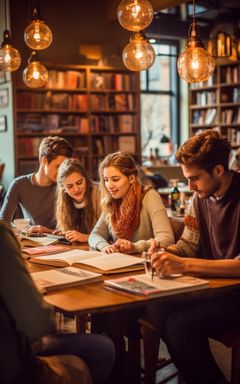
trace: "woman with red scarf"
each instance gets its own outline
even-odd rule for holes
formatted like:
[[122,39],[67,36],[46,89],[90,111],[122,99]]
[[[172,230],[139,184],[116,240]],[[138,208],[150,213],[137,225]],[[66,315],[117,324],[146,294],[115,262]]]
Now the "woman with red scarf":
[[91,233],[89,237],[89,245],[92,247],[107,253],[119,252],[128,253],[139,253],[148,249],[150,245],[150,239],[155,238],[162,247],[168,246],[174,242],[174,238],[164,205],[158,192],[154,189],[141,185],[138,176],[138,169],[132,156],[123,152],[116,152],[107,156],[100,165],[99,170],[102,210],[102,214]]
[[[99,166],[102,213],[99,219],[89,237],[89,242],[90,246],[107,253],[119,252],[126,253],[139,253],[148,249],[150,245],[151,238],[155,238],[162,247],[166,247],[174,242],[174,238],[168,218],[160,196],[157,191],[150,187],[144,187],[140,182],[138,178],[138,169],[132,156],[123,152],[116,152],[107,156]],[[115,367],[108,382],[116,384],[126,382],[127,378],[124,371],[125,355],[125,344],[123,336],[140,337],[140,335],[137,324],[137,318],[142,315],[144,308],[140,308],[132,310],[131,309],[92,315],[92,331],[106,334],[114,341],[116,353]]]

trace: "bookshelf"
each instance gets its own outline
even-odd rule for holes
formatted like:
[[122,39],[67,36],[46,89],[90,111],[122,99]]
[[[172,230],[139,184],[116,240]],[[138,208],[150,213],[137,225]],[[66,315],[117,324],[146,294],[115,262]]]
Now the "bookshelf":
[[192,84],[189,89],[189,118],[190,136],[209,128],[218,129],[224,137],[228,138],[233,148],[240,146],[240,60],[236,61],[225,61],[217,63],[215,73],[208,81],[204,83]]
[[34,89],[25,87],[21,79],[17,79],[14,86],[15,92],[15,144],[16,174],[20,175],[34,171],[38,165],[38,147],[43,137],[50,135],[59,135],[70,141],[74,148],[74,156],[78,157],[95,180],[97,176],[98,164],[107,154],[120,149],[128,151],[133,154],[137,161],[141,163],[140,122],[140,100],[139,77],[137,73],[111,67],[71,65],[61,65],[45,64],[49,71],[49,82],[44,88]]

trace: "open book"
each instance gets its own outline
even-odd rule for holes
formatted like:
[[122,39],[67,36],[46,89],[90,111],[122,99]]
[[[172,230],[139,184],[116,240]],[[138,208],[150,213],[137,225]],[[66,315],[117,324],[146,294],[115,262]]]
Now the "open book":
[[154,277],[153,282],[150,275],[144,274],[140,274],[142,275],[137,275],[126,277],[109,280],[105,280],[104,283],[106,286],[130,292],[136,294],[145,295],[156,294],[160,294],[161,296],[179,293],[186,291],[190,291],[198,289],[208,285],[208,281],[199,278],[188,276],[172,277],[168,277],[160,278],[157,276]]
[[49,255],[30,258],[30,262],[37,263],[46,265],[61,266],[61,267],[68,266],[75,266],[73,265],[81,266],[81,268],[86,268],[93,271],[106,274],[117,273],[139,270],[144,268],[142,259],[138,257],[128,255],[121,253],[117,253],[107,254],[96,251],[86,251],[74,249],[76,250],[73,250],[53,255]]
[[36,237],[31,237],[20,235],[21,236],[17,236],[17,238],[20,244],[21,248],[30,247],[45,246],[59,242],[57,241],[59,240],[44,236]]
[[71,267],[67,267],[65,268],[61,268],[44,271],[30,273],[37,287],[41,292],[45,292],[56,289],[69,287],[96,281],[100,279],[102,275],[97,273],[91,272],[77,268]]

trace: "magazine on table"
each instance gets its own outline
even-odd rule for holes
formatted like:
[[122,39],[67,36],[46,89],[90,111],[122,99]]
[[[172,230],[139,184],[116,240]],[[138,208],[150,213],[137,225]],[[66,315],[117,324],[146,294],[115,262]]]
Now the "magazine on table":
[[106,274],[118,273],[132,271],[140,270],[144,268],[142,258],[121,253],[115,253],[109,254],[103,253],[96,251],[87,251],[75,249],[66,252],[43,256],[30,258],[30,262],[47,265],[57,266],[61,267],[68,266],[77,266],[82,268],[86,268],[93,271]]
[[173,276],[166,277],[162,277],[154,276],[153,281],[150,275],[144,274],[130,276],[103,281],[107,288],[108,287],[114,288],[136,294],[145,295],[158,294],[165,295],[180,293],[186,291],[190,291],[203,288],[204,286],[207,287],[209,282],[206,280],[190,276],[186,276],[182,275],[177,277]]
[[68,251],[69,249],[69,247],[62,245],[57,245],[53,244],[55,245],[46,245],[34,247],[27,247],[22,249],[22,254],[24,258],[28,258],[42,255],[53,254],[61,252]]

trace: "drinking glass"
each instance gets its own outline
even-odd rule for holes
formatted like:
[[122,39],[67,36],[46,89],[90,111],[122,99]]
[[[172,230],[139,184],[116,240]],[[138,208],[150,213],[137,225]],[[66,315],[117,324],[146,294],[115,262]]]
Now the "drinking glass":
[[15,219],[14,222],[15,227],[22,233],[26,234],[30,226],[30,219],[25,219],[21,218],[19,219]]
[[142,254],[143,264],[144,262],[145,273],[148,275],[152,275],[152,271],[151,258],[151,254],[149,252],[145,251],[143,251]]

